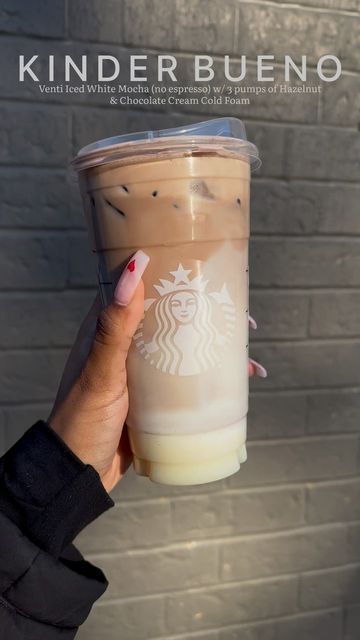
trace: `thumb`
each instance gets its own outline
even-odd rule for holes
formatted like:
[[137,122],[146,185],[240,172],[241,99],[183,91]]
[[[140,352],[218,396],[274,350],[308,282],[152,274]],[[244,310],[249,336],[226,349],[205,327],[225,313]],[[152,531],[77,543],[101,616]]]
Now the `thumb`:
[[112,391],[115,387],[119,393],[119,379],[126,385],[126,377],[125,364],[129,348],[134,334],[142,317],[144,309],[144,286],[141,278],[149,262],[149,256],[139,249],[130,259],[124,269],[116,287],[112,302],[102,310],[98,318],[95,335],[83,374],[83,381],[91,382],[91,387],[103,391]]

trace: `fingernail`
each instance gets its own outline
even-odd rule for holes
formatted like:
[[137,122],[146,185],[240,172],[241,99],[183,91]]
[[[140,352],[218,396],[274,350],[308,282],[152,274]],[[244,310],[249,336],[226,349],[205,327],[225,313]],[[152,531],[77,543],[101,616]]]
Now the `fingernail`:
[[262,378],[266,378],[268,374],[266,369],[258,362],[252,359],[249,359],[249,361],[253,366],[255,370],[256,375]]
[[123,271],[120,277],[114,292],[114,302],[122,306],[126,306],[131,300],[139,282],[150,260],[149,256],[141,250],[138,250],[130,259]]
[[253,317],[249,315],[248,318],[250,327],[256,330],[257,328],[257,323]]

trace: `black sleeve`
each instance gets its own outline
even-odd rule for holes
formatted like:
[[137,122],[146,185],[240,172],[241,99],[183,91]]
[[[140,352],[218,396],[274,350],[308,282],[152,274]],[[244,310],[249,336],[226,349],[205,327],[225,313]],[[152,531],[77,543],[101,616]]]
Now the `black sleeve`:
[[97,473],[91,466],[83,464],[44,422],[39,421],[0,459],[0,626],[4,639],[19,640],[72,640],[79,626],[87,617],[95,600],[101,596],[107,587],[107,581],[100,570],[84,560],[80,553],[70,543],[85,526],[114,504],[104,488]]

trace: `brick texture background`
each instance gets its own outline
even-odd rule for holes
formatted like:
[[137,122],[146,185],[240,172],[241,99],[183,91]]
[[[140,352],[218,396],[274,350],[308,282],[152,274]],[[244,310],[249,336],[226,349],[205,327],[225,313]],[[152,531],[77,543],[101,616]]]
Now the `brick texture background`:
[[[114,492],[116,507],[82,533],[77,542],[89,558],[105,570],[111,585],[78,635],[81,640],[357,640],[360,636],[360,479],[359,475],[360,383],[360,248],[359,183],[360,0],[300,0],[296,5],[290,2],[211,0],[47,0],[0,0],[0,23],[2,58],[0,117],[0,178],[1,182],[0,243],[0,448],[9,447],[34,420],[47,415],[68,350],[95,290],[95,266],[89,252],[77,187],[67,165],[80,145],[117,132],[161,127],[226,114],[242,117],[263,158],[262,170],[254,177],[252,195],[251,310],[260,325],[252,341],[252,354],[269,367],[268,381],[253,380],[249,424],[249,460],[239,473],[224,481],[196,487],[174,488],[154,485],[130,472]],[[33,83],[17,83],[17,55],[111,54],[125,60],[129,53],[154,53],[154,49],[177,54],[187,78],[190,53],[214,54],[218,66],[222,54],[247,54],[252,62],[257,53],[309,57],[309,81],[314,83],[314,65],[321,54],[334,53],[342,59],[345,73],[337,83],[323,86],[323,93],[271,100],[260,97],[244,108],[191,108],[164,110],[112,108],[100,97],[41,95]]]

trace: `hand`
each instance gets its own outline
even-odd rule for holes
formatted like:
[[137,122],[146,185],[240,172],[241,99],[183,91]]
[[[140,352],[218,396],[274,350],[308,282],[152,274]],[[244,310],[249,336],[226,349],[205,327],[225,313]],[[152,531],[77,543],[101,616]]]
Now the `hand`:
[[149,261],[149,257],[143,251],[137,251],[126,266],[115,289],[113,301],[102,312],[98,295],[82,325],[66,365],[55,402],[49,418],[48,423],[67,445],[84,463],[92,465],[97,471],[106,490],[110,491],[118,482],[131,464],[132,456],[126,430],[124,425],[128,410],[128,395],[126,369],[126,360],[131,341],[143,314],[144,306],[144,289],[141,277]]
[[[144,290],[141,277],[149,261],[148,255],[139,250],[127,264],[115,290],[113,302],[102,310],[98,295],[81,326],[76,340],[67,361],[53,409],[47,422],[74,453],[84,462],[93,466],[97,471],[106,490],[110,491],[122,477],[133,461],[125,423],[128,410],[128,393],[126,381],[126,359],[132,338],[143,314]],[[263,367],[254,361],[249,359],[249,375],[262,375]]]

